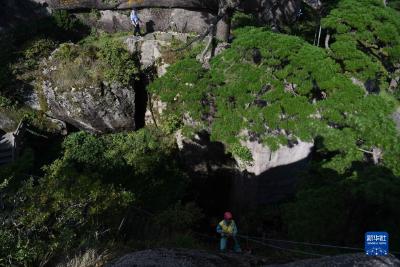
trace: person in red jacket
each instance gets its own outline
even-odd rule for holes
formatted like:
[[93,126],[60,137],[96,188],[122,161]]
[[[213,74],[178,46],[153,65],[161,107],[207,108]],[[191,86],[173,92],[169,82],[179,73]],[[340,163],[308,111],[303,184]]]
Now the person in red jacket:
[[236,235],[238,231],[231,212],[228,211],[224,213],[224,218],[217,226],[216,231],[221,235],[220,244],[220,249],[222,252],[226,251],[227,244],[228,238],[232,238],[234,242],[234,246],[233,250],[236,252],[241,252],[241,249]]

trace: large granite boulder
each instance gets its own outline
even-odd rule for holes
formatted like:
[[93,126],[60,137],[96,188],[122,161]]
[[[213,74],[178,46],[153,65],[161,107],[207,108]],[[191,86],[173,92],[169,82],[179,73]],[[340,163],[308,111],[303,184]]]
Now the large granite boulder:
[[135,93],[133,88],[114,83],[105,83],[101,86],[94,85],[78,89],[71,88],[71,90],[62,91],[52,85],[51,81],[45,81],[43,85],[44,94],[47,100],[47,104],[51,115],[58,119],[69,123],[78,128],[94,133],[98,133],[115,132],[135,129]]
[[134,252],[121,257],[106,265],[106,267],[148,267],[152,266],[175,267],[181,266],[190,267],[229,267],[234,266],[241,267],[260,266],[264,263],[263,259],[255,257],[250,255],[229,253],[218,253],[198,250],[180,249],[151,249],[147,250]]
[[348,267],[352,266],[374,267],[389,267],[400,266],[400,260],[393,255],[383,256],[369,256],[362,253],[358,253],[356,254],[347,254],[329,257],[325,257],[317,259],[303,260],[293,262],[285,264],[273,265],[267,265],[267,267],[306,267],[310,266],[319,267],[324,267],[328,266],[335,267]]
[[[94,59],[86,54],[91,50],[84,50],[82,53],[79,46],[71,44],[64,44],[52,54],[49,59],[44,62],[42,93],[47,103],[47,108],[50,116],[69,123],[81,129],[94,133],[102,133],[123,131],[136,129],[135,120],[135,116],[136,112],[135,108],[136,94],[133,83],[126,84],[114,81],[109,81],[104,73],[109,66],[99,59]],[[60,59],[59,52],[62,49],[70,51],[70,53],[76,53],[73,59]]]
[[336,256],[294,261],[286,264],[271,264],[271,260],[266,259],[253,255],[245,254],[223,253],[197,250],[181,249],[150,249],[148,250],[134,252],[121,257],[107,264],[106,267],[148,267],[152,266],[175,267],[181,266],[190,267],[239,266],[282,267],[304,267],[312,266],[321,267],[325,266],[344,267],[350,266],[383,267],[400,266],[400,261],[392,255],[375,257],[366,255],[362,253],[340,255]]
[[[163,54],[170,49],[172,42],[184,44],[189,40],[190,34],[171,32],[155,32],[144,36],[135,36],[121,37],[119,41],[126,47],[127,52],[137,56],[138,61],[137,67],[140,74],[136,74],[141,79],[129,85],[108,81],[102,76],[104,71],[103,62],[84,56],[91,51],[78,52],[82,49],[78,45],[70,44],[64,44],[57,50],[44,63],[42,90],[47,103],[47,108],[50,116],[69,123],[81,129],[95,133],[117,132],[127,130],[133,130],[138,128],[137,121],[141,115],[136,102],[141,106],[147,101],[138,97],[138,91],[142,90],[150,77],[163,75],[169,65],[164,59]],[[68,63],[61,63],[56,53],[64,47],[76,48],[71,54],[83,53]]]
[[126,46],[129,52],[134,53],[138,52],[140,60],[140,67],[143,72],[156,71],[155,76],[160,77],[166,72],[166,68],[170,65],[165,60],[163,53],[168,52],[171,48],[171,44],[174,42],[183,45],[188,42],[189,38],[194,36],[189,34],[174,32],[154,32],[141,37],[137,36],[131,36],[125,39],[124,43]]

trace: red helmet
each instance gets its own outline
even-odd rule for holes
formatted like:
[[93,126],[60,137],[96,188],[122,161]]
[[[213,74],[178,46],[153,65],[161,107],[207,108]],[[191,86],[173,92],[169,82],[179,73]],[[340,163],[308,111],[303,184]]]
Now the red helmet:
[[227,220],[231,220],[233,217],[231,212],[227,211],[224,213],[224,219]]

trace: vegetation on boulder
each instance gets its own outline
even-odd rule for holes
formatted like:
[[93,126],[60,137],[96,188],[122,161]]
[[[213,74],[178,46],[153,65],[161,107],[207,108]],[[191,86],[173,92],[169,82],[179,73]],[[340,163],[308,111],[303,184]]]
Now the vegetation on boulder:
[[[222,141],[228,145],[229,150],[239,156],[244,154],[239,152],[240,140],[252,138],[274,149],[298,140],[309,141],[319,138],[324,145],[320,148],[318,143],[317,148],[332,156],[326,159],[326,166],[343,173],[355,161],[362,160],[365,156],[363,150],[370,151],[376,146],[385,152],[382,163],[399,173],[395,159],[400,155],[398,147],[399,139],[393,122],[390,117],[396,105],[395,100],[387,96],[366,94],[360,86],[354,84],[342,71],[341,67],[324,49],[313,46],[298,38],[274,33],[258,28],[242,28],[235,32],[236,38],[231,47],[211,61],[211,69],[206,72],[195,59],[188,58],[170,67],[167,74],[150,85],[150,92],[160,96],[161,100],[168,103],[168,111],[177,114],[183,119],[190,115],[198,124],[185,126],[196,130],[203,128],[210,131],[212,140]],[[243,133],[244,129],[248,131],[247,137]],[[386,132],[382,138],[382,130]]]
[[61,45],[58,50],[53,53],[52,57],[47,63],[47,67],[53,68],[57,71],[50,71],[50,80],[54,86],[62,90],[67,90],[84,88],[92,86],[98,86],[103,82],[115,82],[125,86],[131,85],[137,77],[138,73],[138,64],[137,55],[130,54],[124,47],[120,38],[114,38],[106,34],[102,34],[97,36],[90,36],[86,39],[82,40],[79,45],[71,43],[66,43]]

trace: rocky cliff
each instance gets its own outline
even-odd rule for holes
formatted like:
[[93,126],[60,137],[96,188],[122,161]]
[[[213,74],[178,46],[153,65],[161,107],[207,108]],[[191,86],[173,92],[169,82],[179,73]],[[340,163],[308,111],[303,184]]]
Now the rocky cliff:
[[130,267],[134,266],[139,267],[162,266],[167,267],[174,267],[178,266],[193,267],[236,266],[240,267],[251,266],[278,267],[297,267],[314,266],[318,267],[329,266],[372,266],[383,267],[396,266],[400,266],[400,261],[393,256],[377,257],[373,257],[362,254],[349,254],[310,260],[296,261],[288,264],[268,265],[268,259],[245,254],[219,253],[204,251],[180,249],[154,249],[150,250],[140,251],[128,254],[106,265],[108,267]]
[[[147,32],[155,31],[175,30],[181,32],[203,32],[205,28],[213,22],[221,7],[226,2],[213,0],[206,1],[198,0],[189,1],[181,0],[113,0],[89,0],[85,1],[73,0],[34,0],[37,2],[48,5],[50,9],[66,9],[78,14],[88,14],[89,11],[94,10],[98,11],[98,15],[94,17],[86,15],[80,17],[88,24],[108,31],[126,30],[130,28],[130,24],[127,11],[134,7],[139,9],[139,13]],[[282,1],[270,0],[247,0],[240,3],[236,9],[243,12],[255,15],[261,21],[270,25],[277,26],[295,21],[302,4],[304,3],[317,10],[321,5],[320,0],[286,0]],[[222,22],[219,27],[225,27]]]
[[120,43],[111,41],[99,49],[92,45],[82,46],[71,44],[61,45],[43,64],[43,72],[41,92],[47,103],[47,109],[51,116],[71,124],[78,128],[94,133],[100,133],[113,132],[136,129],[135,118],[136,110],[135,75],[137,68],[134,57],[125,50]]

